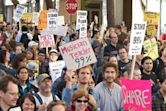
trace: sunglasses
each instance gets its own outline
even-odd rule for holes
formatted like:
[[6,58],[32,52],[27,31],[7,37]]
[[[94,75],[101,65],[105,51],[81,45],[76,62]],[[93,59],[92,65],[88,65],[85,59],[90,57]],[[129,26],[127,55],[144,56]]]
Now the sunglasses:
[[88,100],[77,100],[78,103],[82,103],[83,102],[84,103],[88,103]]

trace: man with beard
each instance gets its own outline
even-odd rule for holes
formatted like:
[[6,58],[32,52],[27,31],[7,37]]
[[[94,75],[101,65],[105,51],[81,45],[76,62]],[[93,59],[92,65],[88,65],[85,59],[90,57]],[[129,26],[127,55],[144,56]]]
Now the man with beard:
[[147,56],[143,58],[141,62],[142,67],[141,68],[141,73],[142,75],[141,80],[151,80],[152,84],[153,84],[152,91],[154,93],[158,90],[157,79],[157,78],[156,74],[152,71],[153,67],[153,62],[152,58],[151,58]]
[[0,111],[8,111],[11,107],[15,107],[17,102],[17,100],[19,97],[19,92],[17,84],[18,82],[16,79],[8,75],[5,76],[0,79]]
[[97,102],[97,104],[98,108],[102,111],[123,111],[122,96],[122,94],[121,87],[116,83],[113,81],[117,78],[115,77],[118,77],[118,73],[119,73],[117,65],[109,63],[110,64],[106,64],[103,69],[103,81],[98,84],[95,88],[94,91],[94,96]]
[[45,111],[47,107],[47,106],[51,101],[55,100],[59,100],[59,99],[56,95],[52,95],[51,91],[52,85],[52,81],[51,76],[47,75],[49,74],[43,73],[45,74],[40,74],[37,78],[39,92],[34,94],[35,99],[36,103],[36,106],[41,110],[42,108],[42,111]]

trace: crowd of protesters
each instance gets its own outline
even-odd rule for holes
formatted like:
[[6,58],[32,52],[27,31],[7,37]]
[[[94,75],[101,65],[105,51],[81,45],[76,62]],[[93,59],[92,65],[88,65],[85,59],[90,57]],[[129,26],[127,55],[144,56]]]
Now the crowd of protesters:
[[[79,69],[75,71],[75,70],[64,68],[60,77],[53,82],[50,73],[49,62],[55,62],[63,59],[59,51],[59,46],[79,39],[79,30],[70,29],[64,38],[57,35],[54,35],[56,46],[49,49],[48,54],[45,48],[39,48],[39,39],[40,31],[36,27],[30,28],[26,26],[22,26],[21,33],[17,26],[13,26],[11,23],[7,23],[1,27],[0,34],[0,106],[0,111],[7,111],[13,108],[20,108],[21,111],[124,111],[123,104],[122,91],[119,81],[119,77],[131,78],[131,66],[133,57],[128,55],[130,39],[130,32],[126,31],[124,26],[118,25],[107,29],[102,36],[99,29],[98,26],[88,27],[87,36],[90,42],[97,60],[97,62]],[[162,36],[161,40],[157,40],[159,44],[159,57],[154,60],[148,56],[144,57],[144,49],[142,53],[136,57],[136,64],[134,68],[133,77],[134,80],[150,80],[152,83],[152,111],[166,111],[166,48],[165,41]],[[152,38],[146,35],[145,39],[150,39]],[[30,60],[37,60],[37,63]],[[130,111],[135,111],[131,109]]]

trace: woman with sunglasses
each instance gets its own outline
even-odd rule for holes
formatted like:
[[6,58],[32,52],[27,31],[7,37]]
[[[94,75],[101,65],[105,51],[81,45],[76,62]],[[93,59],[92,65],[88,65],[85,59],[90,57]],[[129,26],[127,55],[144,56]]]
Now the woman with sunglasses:
[[76,90],[73,94],[72,99],[72,104],[69,110],[70,111],[95,111],[94,105],[90,104],[89,103],[90,95],[89,95],[87,90],[81,89]]

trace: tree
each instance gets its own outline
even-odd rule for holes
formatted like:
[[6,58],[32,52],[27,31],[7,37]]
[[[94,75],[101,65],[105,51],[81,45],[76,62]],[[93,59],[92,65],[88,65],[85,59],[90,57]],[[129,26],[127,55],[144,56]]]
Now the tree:
[[[53,4],[52,0],[44,0],[46,1],[47,11],[49,9],[53,9],[54,7],[54,2]],[[57,0],[55,0],[55,1],[56,1]]]
[[114,0],[107,0],[107,17],[108,23],[108,27],[111,27],[115,25],[114,16]]
[[81,8],[82,10],[86,9],[86,6],[92,1],[90,0],[81,0]]

